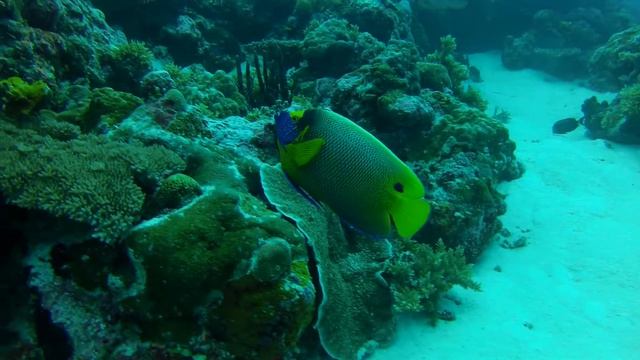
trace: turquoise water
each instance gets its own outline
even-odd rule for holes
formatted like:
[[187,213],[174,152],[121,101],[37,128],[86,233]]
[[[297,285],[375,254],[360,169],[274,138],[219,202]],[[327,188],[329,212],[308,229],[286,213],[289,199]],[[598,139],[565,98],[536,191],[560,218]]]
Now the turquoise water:
[[372,0],[184,1],[0,0],[0,290],[0,359],[640,359],[639,221],[640,131],[640,27],[636,2],[607,0],[536,1],[438,0]]

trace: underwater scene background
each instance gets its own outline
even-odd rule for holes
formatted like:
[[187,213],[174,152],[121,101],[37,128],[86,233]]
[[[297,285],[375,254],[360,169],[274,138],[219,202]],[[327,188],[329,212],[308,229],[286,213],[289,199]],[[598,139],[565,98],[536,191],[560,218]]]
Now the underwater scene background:
[[633,0],[121,0],[0,0],[0,359],[169,359],[640,359],[640,180],[640,4]]

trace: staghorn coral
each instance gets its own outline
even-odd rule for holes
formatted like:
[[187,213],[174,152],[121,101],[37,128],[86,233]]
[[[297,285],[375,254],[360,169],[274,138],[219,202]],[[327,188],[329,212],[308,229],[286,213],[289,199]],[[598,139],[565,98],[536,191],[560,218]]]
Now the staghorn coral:
[[28,209],[42,210],[58,217],[63,217],[90,225],[93,236],[106,241],[114,241],[124,234],[139,218],[145,195],[143,189],[154,188],[162,178],[184,168],[184,162],[172,152],[160,146],[145,147],[137,145],[111,142],[104,138],[84,136],[68,141],[60,141],[41,136],[32,131],[19,129],[5,122],[0,122],[0,189],[10,203]]

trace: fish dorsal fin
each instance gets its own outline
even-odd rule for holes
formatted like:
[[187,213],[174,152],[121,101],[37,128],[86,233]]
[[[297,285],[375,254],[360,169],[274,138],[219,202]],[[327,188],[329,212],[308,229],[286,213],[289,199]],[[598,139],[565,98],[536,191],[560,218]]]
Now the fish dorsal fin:
[[318,138],[296,143],[290,144],[286,146],[286,150],[293,162],[297,166],[303,166],[309,163],[313,159],[317,156],[325,142],[323,138]]
[[410,238],[425,224],[430,212],[430,206],[428,202],[422,198],[418,199],[404,199],[398,205],[391,208],[390,213],[398,234],[403,238]]

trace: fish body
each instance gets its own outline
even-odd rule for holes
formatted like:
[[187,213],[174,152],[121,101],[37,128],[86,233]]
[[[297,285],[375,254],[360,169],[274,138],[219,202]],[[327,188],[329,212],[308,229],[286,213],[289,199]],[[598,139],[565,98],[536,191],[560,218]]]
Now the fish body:
[[326,204],[348,223],[370,234],[386,236],[390,233],[393,223],[399,235],[407,238],[412,236],[425,224],[431,208],[424,198],[425,193],[423,185],[413,171],[382,143],[378,139],[350,120],[336,113],[321,109],[312,109],[290,116],[286,111],[276,116],[276,133],[289,134],[290,122],[294,122],[297,135],[293,141],[287,142],[292,136],[277,139],[281,162],[283,170],[294,184],[301,188],[316,200]]
[[565,134],[574,130],[579,126],[579,122],[577,119],[573,118],[567,118],[556,121],[553,125],[552,130],[553,134]]

